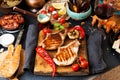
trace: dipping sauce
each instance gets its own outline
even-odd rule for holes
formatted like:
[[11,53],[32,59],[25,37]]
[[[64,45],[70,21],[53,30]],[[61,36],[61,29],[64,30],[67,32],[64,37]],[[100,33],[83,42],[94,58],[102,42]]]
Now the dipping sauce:
[[10,34],[2,34],[4,35],[0,36],[0,44],[5,47],[7,47],[14,42],[15,38],[14,35]]

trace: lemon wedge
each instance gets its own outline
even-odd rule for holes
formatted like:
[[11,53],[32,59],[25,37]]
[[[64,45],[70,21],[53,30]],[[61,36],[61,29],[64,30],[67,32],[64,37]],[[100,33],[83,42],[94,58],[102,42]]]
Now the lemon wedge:
[[61,2],[63,3],[52,3],[52,6],[56,9],[62,9],[64,7],[65,3],[66,2]]
[[66,13],[66,8],[64,7],[58,11],[58,14],[63,15],[67,14]]

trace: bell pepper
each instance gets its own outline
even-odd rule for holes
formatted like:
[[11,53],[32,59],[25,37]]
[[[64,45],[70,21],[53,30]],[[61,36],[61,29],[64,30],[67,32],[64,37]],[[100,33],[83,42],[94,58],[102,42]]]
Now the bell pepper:
[[84,30],[81,26],[77,25],[72,28],[73,29],[78,30],[80,32],[79,36],[80,34],[80,39],[83,39],[85,37],[85,33]]
[[45,49],[41,47],[37,47],[36,50],[37,54],[43,58],[52,68],[53,69],[52,76],[53,78],[55,75],[56,71],[56,67],[54,62]]

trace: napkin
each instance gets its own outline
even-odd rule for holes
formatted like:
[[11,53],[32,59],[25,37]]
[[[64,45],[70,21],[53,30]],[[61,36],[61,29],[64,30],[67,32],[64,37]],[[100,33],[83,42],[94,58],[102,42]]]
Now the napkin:
[[38,31],[39,31],[38,27],[32,24],[31,23],[28,27],[27,35],[25,45],[25,59],[24,70],[29,70],[33,72],[35,59],[35,47],[37,46],[38,36]]
[[105,35],[103,35],[103,32],[97,29],[94,29],[89,35],[87,42],[88,46],[87,44],[88,53],[89,63],[90,70],[90,74],[93,74],[103,72],[107,67],[106,63],[105,63],[103,55],[104,53],[103,54],[102,43]]
[[8,79],[0,77],[0,80],[8,80]]

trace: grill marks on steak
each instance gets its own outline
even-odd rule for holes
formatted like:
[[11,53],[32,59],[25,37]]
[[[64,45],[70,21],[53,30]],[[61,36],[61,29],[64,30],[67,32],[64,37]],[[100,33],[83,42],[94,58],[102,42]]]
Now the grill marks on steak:
[[63,31],[55,33],[48,33],[45,38],[41,43],[40,46],[41,46],[45,49],[48,50],[55,50],[56,49],[64,43],[64,40],[66,36],[66,30]]
[[64,52],[60,52],[59,55],[56,55],[56,59],[59,59],[57,60],[61,62],[67,60],[71,57],[74,56],[76,56],[76,54],[74,54],[74,52],[70,49],[72,48],[61,48],[60,50]]
[[65,46],[59,47],[57,52],[54,58],[53,59],[56,64],[60,66],[64,66],[72,64],[76,58],[78,53],[80,44],[78,40],[75,40],[69,43],[69,44]]

